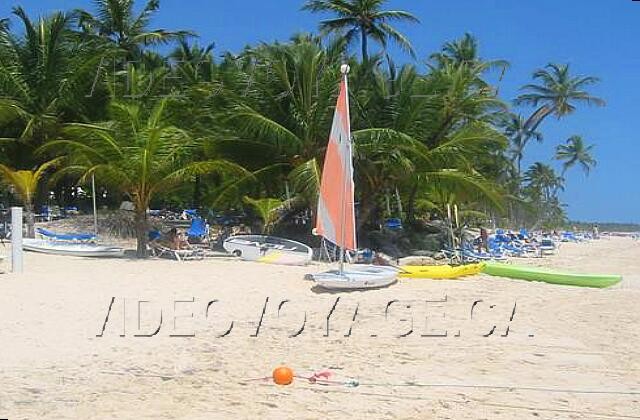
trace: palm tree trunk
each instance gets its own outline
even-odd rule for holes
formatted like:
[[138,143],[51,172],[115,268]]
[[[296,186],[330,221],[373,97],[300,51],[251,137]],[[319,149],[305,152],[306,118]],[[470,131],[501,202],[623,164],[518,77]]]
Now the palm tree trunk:
[[444,137],[454,121],[454,117],[451,115],[447,115],[438,129],[435,134],[431,136],[427,143],[428,147],[433,147],[437,145],[442,138]]
[[147,258],[147,253],[148,231],[146,209],[140,209],[136,208],[135,219],[135,226],[137,243],[136,256],[138,258]]
[[530,133],[535,132],[540,123],[549,115],[553,112],[553,108],[551,108],[546,105],[543,105],[535,111],[528,119],[525,123],[525,130]]
[[[562,185],[556,185],[553,192],[553,196],[557,198],[559,190],[560,190],[561,186]],[[564,177],[567,171],[567,169],[568,168],[564,167],[561,173],[560,178],[562,178],[564,181]]]
[[193,200],[193,206],[196,210],[200,208],[201,196],[201,178],[198,174],[197,176],[196,174],[194,183]]
[[365,29],[364,26],[360,26],[361,36],[361,41],[362,57],[362,61],[367,63],[368,59],[368,51],[367,42],[368,44],[367,34]]

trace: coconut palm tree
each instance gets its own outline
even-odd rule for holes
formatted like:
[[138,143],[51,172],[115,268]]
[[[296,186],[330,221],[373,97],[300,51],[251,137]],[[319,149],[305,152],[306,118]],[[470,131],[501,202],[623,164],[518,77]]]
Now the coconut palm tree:
[[577,164],[581,167],[586,175],[588,175],[590,171],[597,163],[592,154],[593,145],[586,145],[582,137],[578,135],[573,135],[568,139],[564,145],[557,145],[555,158],[563,162],[562,176],[571,168]]
[[499,122],[505,134],[510,141],[510,147],[508,151],[509,154],[515,161],[516,178],[520,179],[521,175],[521,163],[524,156],[524,152],[530,140],[535,140],[538,142],[542,142],[543,138],[542,133],[538,131],[531,131],[526,125],[526,121],[520,114],[508,114]]
[[411,221],[414,217],[417,202],[430,192],[423,186],[428,182],[438,182],[444,189],[483,191],[485,197],[495,198],[486,187],[491,180],[479,178],[477,170],[486,166],[492,151],[500,151],[504,144],[504,137],[486,124],[495,110],[502,109],[503,104],[495,98],[495,92],[478,82],[480,69],[448,62],[443,68],[434,68],[429,75],[420,75],[413,66],[406,65],[388,74],[379,68],[365,72],[354,71],[352,97],[353,121],[357,171],[360,189],[364,191],[360,200],[362,209],[374,212],[384,188],[393,192],[397,186],[405,196],[407,218]]
[[169,31],[165,29],[149,29],[150,22],[154,14],[159,10],[160,0],[148,0],[140,13],[136,14],[134,8],[136,0],[93,0],[95,10],[93,14],[84,10],[78,9],[74,12],[78,17],[78,24],[85,34],[97,36],[115,46],[125,53],[126,60],[140,60],[143,48],[149,45],[164,44],[192,34],[188,31]]
[[558,191],[564,189],[564,179],[556,174],[552,167],[540,162],[536,162],[525,172],[524,176],[525,186],[523,190],[524,202],[525,207],[534,219],[532,223],[535,228],[542,223],[546,225],[556,225],[561,222],[564,215],[564,211],[557,195]]
[[320,12],[327,12],[338,16],[331,19],[325,20],[320,23],[320,31],[325,34],[336,34],[342,37],[349,44],[355,40],[357,35],[360,36],[362,60],[368,62],[368,39],[370,38],[386,48],[389,38],[414,57],[415,55],[413,48],[406,37],[389,23],[399,21],[418,23],[418,18],[408,12],[400,10],[382,10],[386,0],[308,0],[302,9],[315,13]]
[[462,65],[466,65],[470,67],[476,68],[480,74],[485,70],[494,69],[498,69],[504,73],[509,67],[509,63],[505,60],[483,60],[479,55],[479,47],[477,39],[467,32],[461,39],[447,42],[442,46],[441,51],[431,55],[431,60],[435,62],[440,68],[447,64]]
[[283,207],[284,202],[281,199],[269,198],[254,199],[245,195],[244,201],[251,206],[258,215],[262,221],[263,231],[265,233],[270,233],[277,221],[279,217],[278,213]]
[[170,54],[170,58],[175,61],[179,76],[184,79],[184,82],[191,85],[204,82],[212,82],[214,73],[215,66],[213,56],[213,52],[214,44],[212,43],[202,47],[196,43],[190,44],[184,39],[180,39],[178,47]]
[[35,224],[34,211],[35,200],[38,188],[48,170],[52,168],[56,163],[56,161],[51,161],[41,165],[33,170],[20,170],[11,168],[5,165],[0,164],[0,176],[5,182],[13,187],[13,193],[20,198],[25,209],[25,216],[27,223],[27,237],[34,237],[34,226]]
[[477,155],[499,147],[505,142],[500,133],[481,123],[474,123],[449,134],[437,147],[429,148],[417,139],[393,129],[377,128],[357,130],[353,132],[355,148],[356,181],[359,190],[360,220],[364,224],[368,219],[371,226],[377,222],[377,211],[385,190],[391,190],[399,186],[407,193],[407,218],[412,221],[417,202],[427,200],[434,192],[433,185],[437,185],[436,189],[450,193],[456,192],[461,196],[472,197],[501,210],[502,204],[498,186],[475,170],[473,162]]
[[33,149],[55,135],[62,122],[80,121],[102,115],[105,101],[105,88],[94,83],[102,54],[109,54],[109,49],[98,50],[95,42],[81,40],[70,28],[72,16],[58,12],[33,22],[22,8],[16,7],[12,11],[24,28],[19,35],[10,32],[8,26],[0,27],[0,124],[6,141],[12,139],[8,152],[16,166],[28,166],[33,164]]
[[563,185],[564,179],[560,176],[558,176],[552,167],[546,164],[539,162],[535,162],[525,173],[524,179],[527,184],[527,188],[532,192],[541,196],[545,203],[551,202],[555,198],[557,191],[563,189]]
[[[211,97],[221,90],[222,83],[218,80],[217,68],[213,55],[214,44],[212,43],[202,48],[197,42],[190,44],[186,39],[180,39],[176,48],[170,53],[169,58],[173,62],[172,69],[171,88],[180,92],[180,100],[174,102],[172,113],[180,126],[200,136],[209,136],[219,131],[220,126],[216,113],[218,109],[211,104]],[[195,176],[192,203],[193,208],[200,208],[203,188],[203,181],[200,176]],[[198,161],[205,158],[205,149],[194,151],[194,156]]]
[[560,118],[574,112],[577,104],[583,103],[588,105],[605,106],[605,101],[600,98],[591,95],[585,88],[600,81],[597,77],[589,76],[572,76],[569,64],[558,64],[550,63],[543,69],[536,70],[533,75],[534,80],[539,80],[541,84],[527,84],[521,89],[529,92],[517,96],[515,101],[516,105],[524,104],[538,107],[528,119],[526,125],[528,130],[535,131],[540,123],[549,115],[553,114]]
[[189,133],[168,123],[167,108],[168,98],[163,98],[149,111],[139,102],[113,102],[111,106],[111,120],[103,124],[71,124],[65,127],[65,139],[51,141],[40,149],[44,153],[51,152],[63,157],[62,168],[58,171],[57,176],[73,174],[79,176],[80,182],[86,182],[92,175],[126,194],[134,204],[137,242],[137,257],[146,256],[147,230],[147,211],[154,197],[169,192],[199,174],[217,172],[224,176],[230,173],[244,175],[244,170],[237,165],[223,160],[193,161],[191,151],[206,139],[195,139]]
[[[285,44],[262,45],[246,53],[237,60],[258,63],[241,70],[245,75],[244,82],[228,95],[230,102],[223,110],[224,124],[233,141],[221,143],[219,151],[233,161],[240,162],[245,168],[265,174],[263,188],[271,198],[281,194],[276,189],[285,185],[287,175],[294,169],[295,184],[307,190],[308,205],[313,205],[319,180],[318,161],[322,159],[333,112],[333,107],[338,86],[340,51],[339,47],[324,49],[318,38],[302,35]],[[228,198],[226,192],[237,192],[237,185],[246,182],[255,182],[255,176],[247,179],[238,179],[223,192],[216,192],[216,204]],[[309,183],[303,185],[302,179]]]

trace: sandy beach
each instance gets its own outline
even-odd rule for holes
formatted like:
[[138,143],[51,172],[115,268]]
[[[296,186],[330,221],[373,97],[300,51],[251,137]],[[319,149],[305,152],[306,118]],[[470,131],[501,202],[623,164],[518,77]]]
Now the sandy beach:
[[[0,341],[3,346],[0,368],[3,385],[0,392],[0,418],[191,418],[373,418],[500,419],[527,418],[640,418],[640,244],[629,239],[613,239],[584,244],[563,244],[559,255],[524,262],[578,271],[624,274],[626,280],[614,288],[602,290],[576,288],[479,276],[456,281],[404,280],[384,290],[333,294],[312,292],[310,282],[301,279],[306,272],[323,270],[323,266],[295,267],[264,265],[223,258],[181,263],[165,260],[93,260],[26,253],[24,275],[0,275]],[[336,381],[358,380],[359,387],[317,385],[298,377],[288,388],[260,380],[282,363],[303,377],[328,368]]]

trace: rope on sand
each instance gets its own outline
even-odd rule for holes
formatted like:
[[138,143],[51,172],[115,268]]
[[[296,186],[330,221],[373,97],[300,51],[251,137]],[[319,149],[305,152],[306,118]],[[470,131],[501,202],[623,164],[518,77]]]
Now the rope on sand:
[[485,389],[517,391],[531,391],[546,392],[563,393],[586,394],[619,395],[640,395],[640,391],[630,390],[588,390],[555,388],[526,386],[508,386],[490,385],[468,384],[429,383],[423,383],[407,382],[405,383],[360,383],[359,386],[384,387],[417,387],[440,388],[462,388]]
[[[503,409],[522,410],[534,412],[544,412],[553,413],[574,414],[581,415],[587,418],[626,419],[639,420],[640,416],[627,415],[621,414],[604,413],[589,411],[574,410],[561,408],[542,407],[492,403],[470,399],[474,402],[480,405]],[[428,397],[417,395],[409,395],[366,392],[356,391],[358,395],[377,397],[394,398],[416,401],[416,400],[435,401],[435,397]],[[331,393],[339,393],[352,394],[351,391],[340,389],[333,389],[303,388],[306,390],[314,392]],[[439,398],[437,400],[460,404],[467,404],[470,400],[461,400],[449,399],[443,400]]]
[[[477,384],[428,383],[407,382],[401,383],[388,383],[360,382],[354,379],[350,379],[341,381],[328,379],[332,373],[325,371],[306,376],[293,375],[295,378],[307,380],[309,383],[321,385],[330,385],[352,387],[386,387],[390,388],[399,387],[434,388],[452,388],[475,389],[500,390],[513,391],[525,391],[559,393],[581,394],[592,395],[626,395],[635,396],[640,395],[640,390],[597,390],[544,387],[526,386],[489,385]],[[273,380],[271,376],[265,376],[265,377],[246,379],[245,382],[263,381],[264,382]]]

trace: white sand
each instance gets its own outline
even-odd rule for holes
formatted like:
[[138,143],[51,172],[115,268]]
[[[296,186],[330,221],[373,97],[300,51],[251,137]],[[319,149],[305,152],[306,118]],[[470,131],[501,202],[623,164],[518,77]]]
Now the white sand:
[[[0,379],[0,418],[89,418],[112,419],[143,418],[324,418],[553,419],[640,418],[640,297],[640,243],[627,239],[610,239],[587,244],[564,244],[559,256],[524,262],[586,272],[621,273],[626,281],[610,290],[584,289],[479,276],[459,281],[405,280],[385,290],[335,294],[313,292],[303,275],[323,267],[281,267],[218,259],[192,262],[77,259],[26,253],[25,275],[0,274]],[[314,385],[298,378],[289,388],[247,379],[267,376],[281,362],[290,366],[300,375],[328,368],[335,373],[333,380],[357,379],[362,385],[356,388]],[[135,337],[137,300],[154,301],[143,306],[142,331],[154,331],[150,306],[163,310],[163,326],[155,337]],[[508,386],[513,389],[407,386],[411,383]],[[193,300],[192,304],[178,304],[178,315],[194,311],[194,319],[179,318],[174,330],[174,300]],[[630,394],[580,394],[566,390],[637,392]],[[340,300],[330,320],[330,335],[326,338],[326,317],[338,296]],[[111,298],[115,299],[103,338],[99,337]],[[254,335],[267,296],[269,300],[258,337]],[[306,327],[297,338],[287,337],[302,326],[306,311]],[[351,325],[356,305],[359,309],[350,337],[344,337]],[[219,338],[232,320],[236,323],[228,336]],[[211,307],[208,319],[204,316],[208,301],[219,299]],[[193,330],[195,337],[170,337]],[[395,336],[410,331],[413,318],[413,333],[401,339]],[[420,336],[446,331],[447,337]],[[497,328],[490,337],[482,337],[494,324]],[[471,305],[477,301],[474,317],[470,320]],[[123,316],[122,298],[126,298],[126,320]],[[517,306],[513,321],[509,322],[515,301]],[[277,317],[279,303],[286,299],[281,312]],[[387,316],[384,307],[393,300]],[[509,324],[509,335],[501,337]]]

